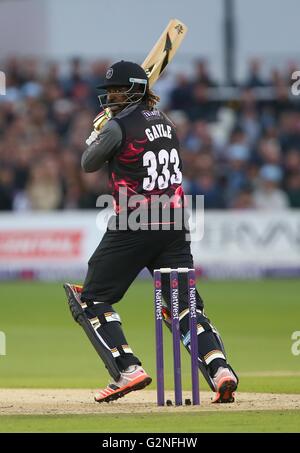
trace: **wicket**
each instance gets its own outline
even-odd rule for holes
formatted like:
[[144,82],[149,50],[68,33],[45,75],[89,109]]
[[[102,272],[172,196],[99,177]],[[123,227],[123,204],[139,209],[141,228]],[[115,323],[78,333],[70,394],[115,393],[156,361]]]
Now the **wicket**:
[[158,406],[164,406],[165,402],[164,387],[164,364],[163,341],[163,332],[162,323],[163,319],[162,306],[162,287],[161,274],[170,274],[170,280],[171,319],[173,347],[174,382],[175,404],[177,406],[182,405],[181,359],[180,352],[180,332],[179,289],[179,284],[178,273],[186,274],[188,283],[189,317],[190,350],[191,360],[192,397],[193,405],[200,405],[198,370],[198,348],[197,325],[196,298],[195,273],[195,269],[183,268],[174,269],[168,268],[154,269],[154,290],[155,312],[156,350],[157,395],[157,402]]

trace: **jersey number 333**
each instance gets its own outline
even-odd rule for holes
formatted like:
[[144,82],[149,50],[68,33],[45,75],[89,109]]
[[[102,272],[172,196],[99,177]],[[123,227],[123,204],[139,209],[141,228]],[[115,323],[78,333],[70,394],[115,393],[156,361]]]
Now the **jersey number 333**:
[[[169,185],[176,184],[180,184],[182,181],[182,173],[179,167],[180,161],[177,150],[174,147],[169,153],[166,149],[162,149],[156,154],[152,151],[148,151],[144,154],[143,159],[143,166],[147,168],[147,174],[148,176],[143,179],[143,189],[147,191],[152,191],[156,187],[159,189],[166,189]],[[160,169],[160,175],[158,172],[158,166]]]

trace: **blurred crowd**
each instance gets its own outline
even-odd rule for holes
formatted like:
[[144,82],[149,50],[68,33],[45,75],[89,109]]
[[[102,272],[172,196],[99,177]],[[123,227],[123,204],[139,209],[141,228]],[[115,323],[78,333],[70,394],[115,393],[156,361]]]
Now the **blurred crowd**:
[[[300,208],[300,103],[297,97],[291,95],[291,73],[298,69],[292,65],[282,70],[273,70],[268,77],[262,75],[263,68],[259,60],[250,61],[247,76],[243,82],[233,84],[230,90],[215,81],[205,60],[197,60],[192,74],[167,74],[158,81],[153,90],[161,97],[160,108],[164,109],[176,125],[181,143],[181,154],[184,164],[184,191],[190,195],[204,194],[206,209],[271,209]],[[110,62],[98,61],[88,64],[76,58],[68,62],[67,70],[62,71],[61,65],[28,58],[10,58],[0,64],[1,69],[6,75],[6,96],[0,96],[0,211],[74,209],[95,209],[98,195],[109,192],[109,188],[106,168],[94,173],[87,174],[81,171],[80,162],[86,139],[91,134],[93,117],[99,112],[99,104],[95,87],[102,81]]]

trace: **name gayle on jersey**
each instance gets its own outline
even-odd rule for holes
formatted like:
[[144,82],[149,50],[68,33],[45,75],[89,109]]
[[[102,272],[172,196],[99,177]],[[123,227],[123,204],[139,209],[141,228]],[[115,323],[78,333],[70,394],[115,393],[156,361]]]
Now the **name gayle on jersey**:
[[171,134],[172,129],[171,126],[160,123],[160,124],[153,125],[149,128],[145,129],[145,132],[147,137],[151,142],[158,138],[165,137],[171,139],[172,139],[172,132]]

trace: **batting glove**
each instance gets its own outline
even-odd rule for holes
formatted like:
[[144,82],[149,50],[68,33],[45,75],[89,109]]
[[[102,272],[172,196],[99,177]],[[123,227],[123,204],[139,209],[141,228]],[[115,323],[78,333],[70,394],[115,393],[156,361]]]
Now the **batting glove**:
[[100,132],[101,131],[93,131],[90,135],[86,141],[86,144],[89,146],[96,140]]
[[105,109],[97,115],[93,121],[94,129],[94,131],[100,131],[110,118],[112,118],[111,112],[109,108],[107,108]]

